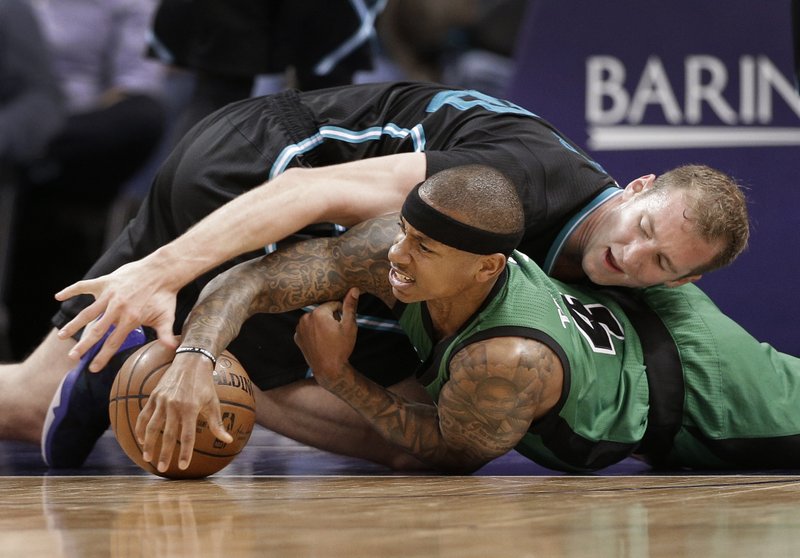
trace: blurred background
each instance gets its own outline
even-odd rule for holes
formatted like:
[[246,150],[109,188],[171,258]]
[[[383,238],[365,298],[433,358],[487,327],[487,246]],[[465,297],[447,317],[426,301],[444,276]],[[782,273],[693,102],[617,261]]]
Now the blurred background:
[[800,355],[800,296],[796,291],[800,269],[800,193],[795,172],[800,166],[800,101],[798,75],[800,0],[671,0],[607,0],[255,0],[0,0],[0,360],[20,360],[42,340],[56,306],[52,294],[79,278],[135,212],[163,158],[186,130],[208,113],[232,101],[293,87],[306,90],[348,83],[396,80],[433,81],[505,98],[547,119],[591,154],[623,185],[644,174],[663,172],[684,163],[705,163],[722,169],[747,186],[753,225],[750,249],[732,266],[702,279],[700,285],[721,308],[757,337],[785,352]]

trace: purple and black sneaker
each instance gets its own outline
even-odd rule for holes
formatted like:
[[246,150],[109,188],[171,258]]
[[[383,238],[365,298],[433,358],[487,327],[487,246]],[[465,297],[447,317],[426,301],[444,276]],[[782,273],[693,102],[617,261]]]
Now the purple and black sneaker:
[[110,331],[83,356],[75,367],[68,372],[56,392],[48,410],[42,434],[41,447],[43,459],[48,466],[54,468],[76,468],[81,466],[92,450],[95,444],[109,426],[108,399],[112,385],[117,373],[127,358],[148,340],[140,327],[129,333],[119,350],[100,372],[93,373],[88,370],[89,363],[99,351]]

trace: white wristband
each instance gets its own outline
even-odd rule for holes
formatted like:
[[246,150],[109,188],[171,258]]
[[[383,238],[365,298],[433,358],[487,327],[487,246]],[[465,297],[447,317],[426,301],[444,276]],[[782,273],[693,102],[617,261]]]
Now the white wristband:
[[181,346],[176,349],[175,354],[192,352],[201,354],[211,360],[213,367],[216,368],[216,359],[213,354],[209,351],[203,348],[190,346]]

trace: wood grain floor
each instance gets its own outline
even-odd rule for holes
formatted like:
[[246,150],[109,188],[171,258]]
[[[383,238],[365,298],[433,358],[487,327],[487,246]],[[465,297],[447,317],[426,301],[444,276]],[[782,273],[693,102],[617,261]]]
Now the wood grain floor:
[[771,557],[800,555],[800,477],[792,475],[653,475],[633,464],[593,476],[553,475],[512,456],[469,477],[397,475],[373,465],[324,454],[275,437],[263,431],[232,466],[203,481],[170,481],[142,473],[105,436],[85,470],[50,472],[35,463],[35,450],[12,444],[0,444],[0,557],[247,557],[254,556],[319,557],[413,557],[474,558],[491,556],[575,558],[582,557]]

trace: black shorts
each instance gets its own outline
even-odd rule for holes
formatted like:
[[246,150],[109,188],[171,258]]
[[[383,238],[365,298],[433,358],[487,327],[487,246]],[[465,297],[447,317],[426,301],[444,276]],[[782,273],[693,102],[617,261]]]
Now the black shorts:
[[[205,216],[237,196],[266,181],[276,156],[284,146],[299,141],[315,131],[316,124],[310,114],[293,101],[294,91],[264,98],[262,102],[245,101],[232,104],[209,116],[188,132],[159,170],[152,187],[136,216],[84,277],[92,278],[109,273],[126,263],[140,259],[178,236]],[[239,359],[255,383],[262,389],[279,386],[306,376],[308,367],[293,341],[294,330],[302,310],[279,315],[257,315],[247,321],[229,349]],[[359,370],[382,385],[390,385],[413,374],[418,364],[416,353],[401,330],[386,323],[392,314],[379,300],[362,295],[358,312],[374,317],[365,319],[366,326],[361,328],[351,362]],[[237,263],[264,254],[263,250],[238,257],[193,281],[179,292],[176,306],[175,331],[179,331],[203,287],[215,275]],[[80,296],[63,303],[52,321],[56,327],[62,327],[92,301],[90,296]],[[296,158],[291,165],[312,164],[316,162]]]

